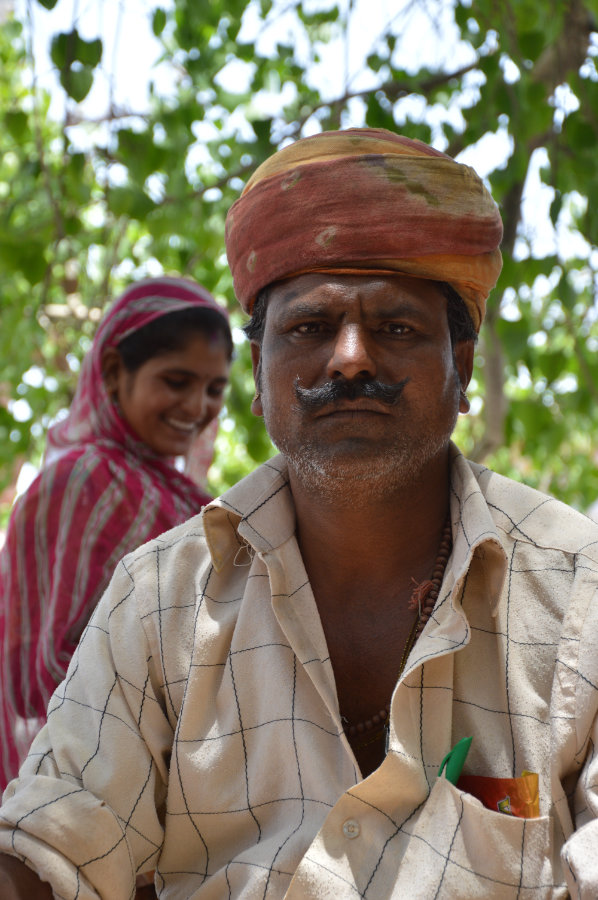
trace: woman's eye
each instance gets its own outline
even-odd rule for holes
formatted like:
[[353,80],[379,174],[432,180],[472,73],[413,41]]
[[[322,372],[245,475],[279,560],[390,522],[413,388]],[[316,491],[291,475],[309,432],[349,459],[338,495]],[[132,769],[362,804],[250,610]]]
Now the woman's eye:
[[163,381],[171,388],[177,390],[182,389],[186,386],[187,382],[185,379],[170,378],[165,376]]

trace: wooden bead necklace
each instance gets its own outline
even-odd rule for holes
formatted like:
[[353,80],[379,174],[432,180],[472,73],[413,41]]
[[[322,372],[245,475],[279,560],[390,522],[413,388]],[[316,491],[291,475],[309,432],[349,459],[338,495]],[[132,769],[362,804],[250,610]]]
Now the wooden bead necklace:
[[[432,613],[439,594],[446,567],[452,548],[452,531],[450,517],[447,515],[431,579],[419,583],[412,579],[414,586],[408,605],[409,610],[418,611],[405,645],[401,659],[398,675],[400,678],[412,648],[422,632]],[[361,749],[381,737],[385,732],[390,710],[385,706],[370,718],[352,725],[342,716],[344,730],[349,739],[364,738],[357,746]]]

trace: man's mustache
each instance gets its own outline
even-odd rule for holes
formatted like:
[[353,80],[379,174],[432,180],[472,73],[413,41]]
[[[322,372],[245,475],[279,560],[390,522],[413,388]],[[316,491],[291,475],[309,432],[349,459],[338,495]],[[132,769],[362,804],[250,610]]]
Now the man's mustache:
[[362,398],[373,399],[389,406],[397,405],[404,388],[411,378],[407,377],[394,384],[387,384],[374,380],[356,380],[338,379],[314,388],[304,388],[299,385],[299,375],[294,382],[295,395],[301,408],[307,411],[315,411],[341,400],[354,400]]

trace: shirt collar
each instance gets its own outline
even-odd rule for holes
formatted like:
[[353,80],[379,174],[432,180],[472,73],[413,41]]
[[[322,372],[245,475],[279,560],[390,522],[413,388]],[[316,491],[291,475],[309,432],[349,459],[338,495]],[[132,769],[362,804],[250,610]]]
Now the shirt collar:
[[470,566],[474,555],[483,563],[487,597],[493,615],[499,601],[507,569],[507,557],[489,505],[479,482],[480,475],[488,470],[484,467],[468,461],[454,444],[451,444],[451,495],[450,506],[453,534],[453,548],[450,566],[456,584],[462,582]]
[[242,548],[249,547],[258,553],[272,551],[288,540],[295,532],[295,512],[288,480],[286,461],[279,455],[260,466],[252,473],[205,507],[203,514],[205,533],[212,560],[217,571],[221,570],[232,556],[236,556]]
[[[294,535],[296,522],[294,506],[289,485],[286,461],[279,455],[265,463],[221,496],[205,507],[203,516],[206,539],[214,566],[218,572],[232,559],[248,548],[259,553],[273,551]],[[478,482],[479,475],[486,470],[466,460],[454,443],[451,447],[451,516],[453,528],[453,548],[450,569],[455,586],[464,578],[475,554],[484,564],[487,598],[493,612],[499,599],[506,571],[506,557],[489,507]]]

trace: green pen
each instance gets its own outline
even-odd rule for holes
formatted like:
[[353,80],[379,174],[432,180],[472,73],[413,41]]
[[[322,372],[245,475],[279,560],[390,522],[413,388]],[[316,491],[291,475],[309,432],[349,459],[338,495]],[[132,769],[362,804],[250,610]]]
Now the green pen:
[[460,739],[444,758],[439,769],[438,774],[439,778],[443,772],[446,779],[455,785],[460,776],[473,739],[473,736]]

